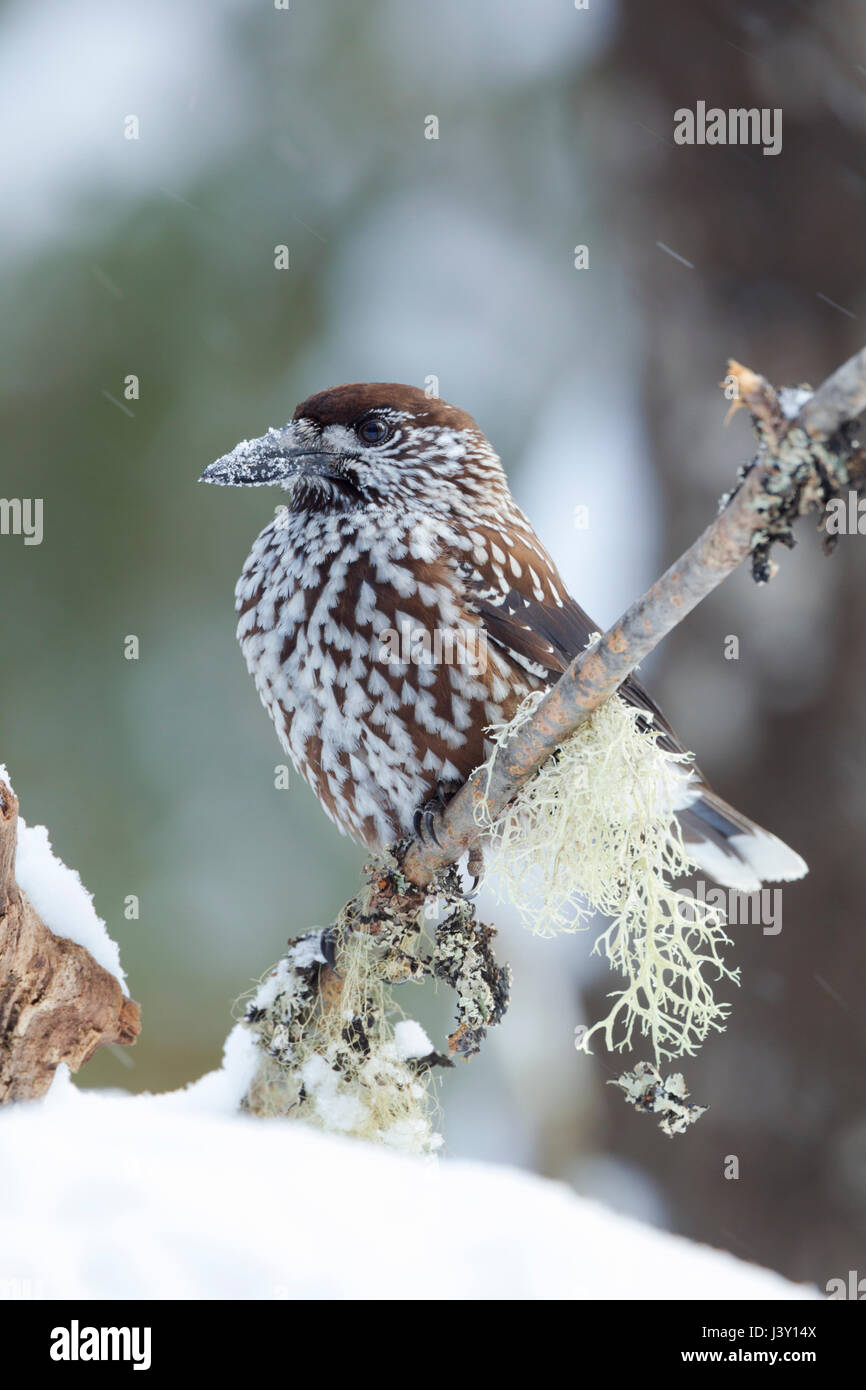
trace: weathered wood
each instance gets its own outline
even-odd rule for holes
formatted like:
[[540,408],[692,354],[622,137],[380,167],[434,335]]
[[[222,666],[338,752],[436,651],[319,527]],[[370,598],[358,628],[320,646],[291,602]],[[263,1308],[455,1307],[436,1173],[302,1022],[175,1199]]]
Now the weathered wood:
[[37,1098],[48,1090],[57,1066],[63,1061],[75,1072],[102,1046],[111,1043],[132,1044],[140,1030],[140,1005],[124,995],[118,981],[92,958],[83,946],[50,932],[14,879],[19,804],[10,788],[0,780],[0,1103]]

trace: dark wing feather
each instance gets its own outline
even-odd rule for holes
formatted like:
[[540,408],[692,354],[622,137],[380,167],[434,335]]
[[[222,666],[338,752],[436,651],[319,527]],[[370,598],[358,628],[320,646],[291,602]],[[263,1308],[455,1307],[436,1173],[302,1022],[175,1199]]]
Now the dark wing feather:
[[[514,536],[505,565],[483,564],[463,564],[464,590],[469,606],[482,619],[489,640],[545,685],[553,684],[599,628],[568,593],[554,564],[535,536]],[[624,699],[650,717],[651,726],[660,731],[660,745],[678,754],[685,751],[663,714],[639,682],[629,676],[619,691]],[[489,535],[491,550],[496,535],[491,530]],[[519,574],[514,573],[512,556]],[[698,779],[705,781],[696,767]]]
[[[488,640],[534,678],[528,683],[543,687],[553,684],[576,655],[584,649],[591,633],[598,630],[580,606],[569,596],[553,563],[523,518],[520,529],[511,533],[506,554],[502,535],[474,527],[473,565],[466,561],[461,567],[466,601],[486,627]],[[690,764],[700,787],[700,798],[676,812],[693,860],[719,882],[744,891],[754,891],[762,882],[799,878],[807,869],[802,859],[774,836],[761,829],[714,793],[694,763]],[[665,718],[640,683],[629,677],[619,689],[623,698],[647,716],[647,724],[660,732],[659,745],[677,754],[685,751]]]

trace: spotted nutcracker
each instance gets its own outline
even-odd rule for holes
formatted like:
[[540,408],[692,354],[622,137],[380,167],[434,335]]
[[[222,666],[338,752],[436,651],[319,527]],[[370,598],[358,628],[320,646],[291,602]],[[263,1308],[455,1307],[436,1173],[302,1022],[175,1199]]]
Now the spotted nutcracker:
[[[470,415],[414,387],[390,383],[346,384],[314,395],[298,406],[290,423],[239,445],[205,469],[202,480],[223,486],[281,486],[286,502],[256,539],[236,587],[239,641],[263,703],[290,758],[341,831],[375,849],[413,832],[418,810],[460,783],[485,758],[486,728],[510,718],[527,692],[552,684],[596,628],[565,588],[556,567],[512,497],[500,459]],[[719,799],[695,768],[676,811],[691,855],[712,879],[751,892],[764,880],[788,880],[807,872],[797,853]],[[640,683],[629,678],[620,693],[653,720],[665,746],[681,752],[681,744]]]

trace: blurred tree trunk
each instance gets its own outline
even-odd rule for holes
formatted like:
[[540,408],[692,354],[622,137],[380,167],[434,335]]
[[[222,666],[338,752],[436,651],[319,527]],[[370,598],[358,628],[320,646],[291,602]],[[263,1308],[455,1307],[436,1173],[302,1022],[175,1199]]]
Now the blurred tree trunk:
[[[866,616],[861,605],[866,549],[859,537],[843,538],[830,560],[805,535],[773,591],[756,591],[742,573],[670,637],[650,686],[721,794],[800,850],[812,868],[806,881],[784,888],[783,930],[775,937],[747,924],[732,931],[743,976],[728,1031],[685,1068],[694,1099],[712,1108],[688,1138],[671,1143],[640,1124],[611,1088],[607,1095],[610,1148],[651,1172],[666,1196],[675,1228],[797,1277],[828,1278],[862,1264],[866,1186],[866,1089],[863,1082],[866,862],[861,843],[866,807]],[[849,55],[864,51],[866,13],[845,4],[732,6],[717,0],[682,0],[659,7],[626,0],[608,77],[626,105],[614,168],[608,173],[606,220],[623,231],[620,254],[645,318],[644,410],[669,529],[663,552],[671,559],[710,517],[746,436],[720,430],[725,404],[716,387],[729,355],[769,375],[776,385],[820,378],[855,349],[862,334],[862,273],[866,231],[862,78]],[[775,158],[752,147],[692,147],[673,144],[674,111],[702,100],[709,106],[783,109],[783,149]],[[762,648],[764,616],[771,608],[785,643]],[[741,660],[724,661],[725,635],[740,636]],[[728,1154],[739,1157],[739,1180],[723,1177]],[[693,264],[691,270],[656,246],[659,241]]]

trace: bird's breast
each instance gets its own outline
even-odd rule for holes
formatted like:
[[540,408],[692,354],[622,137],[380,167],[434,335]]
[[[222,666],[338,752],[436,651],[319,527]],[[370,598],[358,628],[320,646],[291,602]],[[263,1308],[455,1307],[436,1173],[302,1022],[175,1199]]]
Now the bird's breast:
[[453,553],[460,544],[444,525],[419,517],[400,523],[386,515],[367,518],[316,518],[309,526],[289,513],[278,518],[258,536],[237,585],[238,638],[261,697],[295,766],[309,781],[329,815],[347,832],[371,845],[382,845],[410,831],[415,810],[434,794],[438,780],[461,782],[483,757],[485,727],[501,719],[516,694],[499,652],[488,650],[483,625],[464,601]]

